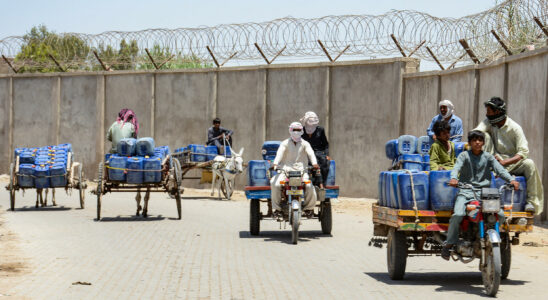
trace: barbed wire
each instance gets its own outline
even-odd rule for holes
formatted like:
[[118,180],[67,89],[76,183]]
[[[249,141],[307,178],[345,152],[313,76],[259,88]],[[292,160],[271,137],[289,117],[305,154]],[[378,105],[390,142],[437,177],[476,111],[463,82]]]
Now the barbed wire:
[[[234,60],[255,60],[263,58],[255,45],[259,46],[265,55],[272,58],[284,49],[280,55],[286,57],[317,57],[326,55],[316,41],[321,40],[328,52],[338,53],[347,48],[343,55],[371,57],[399,56],[400,52],[390,36],[394,35],[403,50],[410,54],[423,40],[441,62],[453,62],[463,58],[464,50],[459,43],[460,38],[466,40],[480,61],[493,60],[506,54],[490,32],[494,29],[512,52],[519,52],[526,45],[543,46],[546,39],[540,27],[532,20],[536,16],[544,25],[548,21],[548,0],[509,0],[483,12],[459,18],[438,18],[422,12],[393,10],[383,15],[355,15],[329,16],[311,19],[283,18],[260,23],[229,24],[210,27],[167,29],[150,29],[132,32],[111,31],[97,34],[63,33],[51,36],[57,39],[74,37],[85,42],[84,53],[80,44],[73,45],[67,44],[57,53],[60,64],[69,69],[90,69],[98,65],[92,51],[109,49],[115,53],[120,51],[122,40],[128,43],[135,41],[136,51],[129,61],[116,55],[101,58],[109,65],[125,65],[134,68],[149,68],[151,63],[144,49],[161,49],[152,56],[165,61],[171,54],[180,59],[213,62],[207,47],[221,60],[225,60],[235,53]],[[29,40],[25,36],[12,36],[0,40],[0,53],[14,59]],[[44,67],[53,65],[52,61],[35,61],[27,59],[17,60],[13,63],[23,66],[39,65]],[[414,57],[426,60],[432,60],[430,53],[423,47],[416,50]]]

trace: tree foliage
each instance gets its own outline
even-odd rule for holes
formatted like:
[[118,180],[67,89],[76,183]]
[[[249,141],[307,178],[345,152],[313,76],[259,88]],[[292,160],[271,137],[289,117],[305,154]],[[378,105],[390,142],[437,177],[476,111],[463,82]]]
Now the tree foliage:
[[[117,49],[110,45],[101,44],[96,47],[92,47],[84,40],[75,35],[67,34],[57,34],[47,29],[43,24],[32,28],[23,38],[24,42],[20,51],[15,58],[15,63],[20,66],[19,72],[60,72],[59,67],[55,65],[49,55],[53,56],[62,66],[67,71],[99,71],[104,69],[91,51],[95,51],[101,60],[107,65],[110,70],[151,70],[156,69],[143,49],[140,49],[136,40],[122,40]],[[179,53],[174,53],[168,48],[164,48],[157,44],[149,51],[157,65],[162,65],[160,69],[203,68],[213,66],[193,55],[183,55]]]
[[49,55],[53,56],[56,60],[66,62],[66,69],[78,69],[78,67],[72,67],[70,62],[74,61],[85,60],[89,52],[90,48],[85,41],[74,35],[69,34],[61,35],[48,31],[45,25],[42,25],[32,28],[30,32],[23,36],[25,43],[21,46],[21,50],[14,59],[16,63],[21,63],[24,65],[20,68],[20,72],[55,72],[59,71],[58,67],[54,65],[52,60]]

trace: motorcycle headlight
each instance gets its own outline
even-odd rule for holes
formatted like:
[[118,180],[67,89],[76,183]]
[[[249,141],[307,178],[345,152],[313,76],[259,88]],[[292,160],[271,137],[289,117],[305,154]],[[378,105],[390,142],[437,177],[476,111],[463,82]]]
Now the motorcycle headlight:
[[518,221],[518,225],[523,226],[527,225],[527,219],[525,218],[520,218]]
[[301,177],[290,177],[289,180],[289,186],[296,187],[301,186],[302,182]]
[[486,213],[495,213],[500,211],[500,200],[483,200],[482,205],[482,211]]

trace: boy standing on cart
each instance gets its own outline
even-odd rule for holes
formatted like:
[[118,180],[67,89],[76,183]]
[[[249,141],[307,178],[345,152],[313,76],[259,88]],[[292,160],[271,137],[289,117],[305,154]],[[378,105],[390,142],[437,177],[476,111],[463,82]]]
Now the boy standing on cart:
[[[468,140],[471,150],[462,152],[458,157],[455,165],[451,173],[450,186],[457,187],[458,183],[470,184],[474,187],[474,191],[462,189],[458,192],[455,203],[453,215],[450,219],[446,242],[442,250],[441,257],[448,261],[450,257],[450,251],[454,244],[458,241],[460,224],[463,218],[466,214],[466,204],[476,198],[480,198],[480,192],[481,188],[490,187],[491,177],[491,171],[495,172],[503,179],[513,185],[515,190],[519,189],[519,184],[492,155],[482,150],[485,140],[485,134],[480,131],[474,130],[469,132],[468,136]],[[502,223],[504,219],[504,214],[502,210],[499,213],[499,217]]]

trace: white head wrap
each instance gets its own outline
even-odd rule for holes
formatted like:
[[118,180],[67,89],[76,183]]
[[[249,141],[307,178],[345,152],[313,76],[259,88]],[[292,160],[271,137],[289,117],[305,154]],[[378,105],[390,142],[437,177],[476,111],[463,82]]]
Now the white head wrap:
[[[449,117],[453,114],[454,110],[454,106],[450,100],[443,100],[439,102],[439,108],[441,108],[441,106],[445,106],[447,107],[447,111],[445,115],[442,115],[443,118],[445,119]],[[440,110],[440,114],[441,116],[441,111]]]
[[[289,132],[292,140],[297,143],[298,142],[300,142],[302,138],[301,137],[303,133],[303,126],[298,122],[294,122],[290,124],[289,128]],[[292,131],[295,129],[299,129],[302,131]]]
[[305,113],[305,114],[300,120],[305,129],[307,134],[312,134],[316,129],[319,123],[319,119],[315,112],[310,111]]

